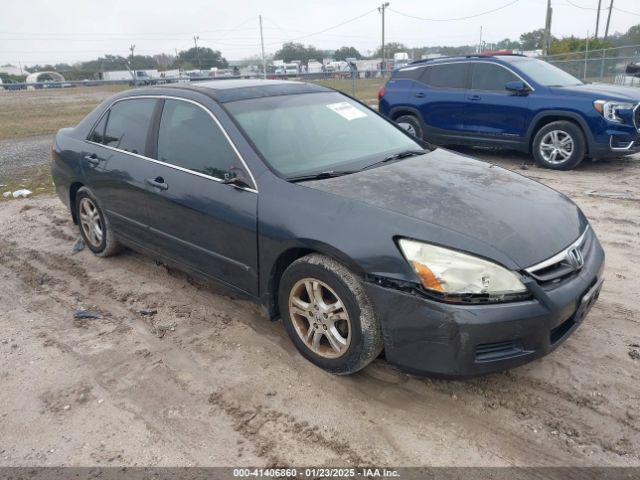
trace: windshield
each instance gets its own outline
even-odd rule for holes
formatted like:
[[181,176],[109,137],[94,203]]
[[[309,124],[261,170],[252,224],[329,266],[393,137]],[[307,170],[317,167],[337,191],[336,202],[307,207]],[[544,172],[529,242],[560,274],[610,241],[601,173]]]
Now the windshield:
[[513,61],[514,66],[518,67],[521,71],[537,83],[547,87],[558,87],[582,85],[581,81],[570,74],[546,62],[534,59],[522,59],[524,60]]
[[276,96],[231,102],[224,105],[237,121],[271,167],[282,176],[287,178],[329,171],[358,170],[389,155],[410,149],[422,149],[418,143],[377,115],[349,98],[336,92]]

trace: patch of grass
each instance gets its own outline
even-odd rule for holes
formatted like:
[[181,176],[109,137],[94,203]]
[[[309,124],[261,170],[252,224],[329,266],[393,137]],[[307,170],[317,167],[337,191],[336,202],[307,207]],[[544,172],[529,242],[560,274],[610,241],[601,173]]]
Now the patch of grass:
[[[8,191],[12,192],[21,189],[26,189],[31,191],[33,196],[46,194],[50,195],[56,192],[51,175],[49,165],[42,165],[16,175],[1,183],[7,186],[0,187],[0,192],[4,193]],[[2,195],[0,198],[0,203],[3,202],[17,200],[10,196],[6,198]]]
[[[79,87],[75,88],[8,91],[0,91],[0,140],[55,133],[61,128],[74,126],[88,113],[106,98],[115,93],[130,88],[124,85],[109,85],[111,86]],[[386,78],[374,78],[370,79],[355,79],[355,97],[366,103],[376,102],[378,89],[386,83]],[[312,81],[338,90],[353,96],[352,79],[325,79]]]
[[312,82],[332,88],[343,92],[351,96],[354,96],[361,101],[368,103],[373,101],[377,101],[377,95],[379,90],[386,82],[388,78],[373,78],[369,79],[356,79],[355,84],[355,95],[353,95],[353,84],[351,79],[334,79],[316,80]]
[[114,93],[130,88],[126,86],[114,85],[112,86],[84,87],[57,89],[26,90],[16,91],[0,91],[0,140],[17,138],[36,135],[52,134],[61,128],[74,126],[88,113],[103,100]]

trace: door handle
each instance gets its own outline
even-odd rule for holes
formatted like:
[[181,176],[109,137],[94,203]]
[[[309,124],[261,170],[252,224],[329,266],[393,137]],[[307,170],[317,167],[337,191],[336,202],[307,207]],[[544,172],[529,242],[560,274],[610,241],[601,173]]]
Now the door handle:
[[90,155],[85,155],[84,158],[89,164],[93,166],[97,166],[100,163],[101,159],[97,157],[97,156],[95,153]]
[[425,93],[423,92],[418,92],[413,95],[418,98],[421,98],[425,97]]
[[168,189],[168,185],[164,180],[162,177],[156,177],[155,179],[151,178],[146,178],[146,183],[152,186],[161,190],[166,190]]
[[468,100],[473,101],[479,101],[481,100],[481,96],[477,95],[473,95],[468,97]]

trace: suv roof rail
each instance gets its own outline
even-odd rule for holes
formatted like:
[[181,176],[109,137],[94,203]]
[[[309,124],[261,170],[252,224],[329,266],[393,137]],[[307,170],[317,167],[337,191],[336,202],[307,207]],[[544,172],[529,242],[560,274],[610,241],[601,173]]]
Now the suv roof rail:
[[488,54],[471,54],[463,55],[447,56],[432,58],[422,59],[413,61],[408,65],[420,64],[435,61],[451,59],[477,58],[494,58],[497,56],[512,56],[525,57],[526,55],[519,53],[492,53]]

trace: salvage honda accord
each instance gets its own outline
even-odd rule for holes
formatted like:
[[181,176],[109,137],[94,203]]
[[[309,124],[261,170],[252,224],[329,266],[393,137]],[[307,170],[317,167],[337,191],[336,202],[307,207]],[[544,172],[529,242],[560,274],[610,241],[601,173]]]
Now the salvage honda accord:
[[604,253],[587,220],[578,207],[561,193],[507,170],[441,149],[433,150],[369,108],[340,93],[318,85],[284,81],[228,80],[185,85],[140,88],[121,93],[105,101],[75,127],[59,130],[52,149],[52,171],[58,195],[69,208],[87,246],[98,256],[111,256],[124,244],[192,274],[217,281],[260,303],[270,319],[282,318],[288,335],[305,358],[336,375],[355,373],[383,352],[388,362],[413,373],[446,376],[471,376],[514,367],[548,354],[579,326],[601,290]]

